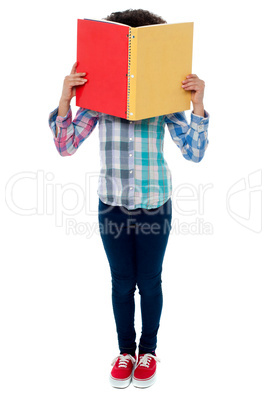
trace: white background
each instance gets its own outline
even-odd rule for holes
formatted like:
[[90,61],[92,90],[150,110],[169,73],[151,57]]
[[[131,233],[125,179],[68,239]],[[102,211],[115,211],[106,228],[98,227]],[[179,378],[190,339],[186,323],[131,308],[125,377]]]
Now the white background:
[[[1,401],[88,401],[94,394],[94,400],[162,400],[169,389],[178,401],[266,401],[267,348],[266,305],[266,224],[265,220],[266,189],[263,185],[266,175],[266,107],[265,14],[262,1],[168,1],[158,2],[145,0],[132,2],[47,1],[42,3],[24,0],[9,3],[1,13],[1,108],[2,112],[1,129],[1,226],[0,335]],[[76,18],[103,18],[113,11],[121,11],[127,8],[143,8],[159,14],[170,23],[194,21],[194,41],[193,72],[206,81],[204,105],[210,116],[209,136],[210,144],[202,163],[194,164],[185,160],[166,129],[165,142],[165,157],[173,174],[173,219],[176,229],[170,236],[163,267],[163,283],[164,301],[157,352],[160,359],[157,383],[152,387],[141,391],[131,386],[124,390],[113,389],[108,382],[112,359],[119,353],[111,303],[111,283],[108,263],[99,234],[95,231],[90,238],[81,232],[86,223],[94,228],[97,222],[97,180],[92,180],[86,190],[85,177],[97,175],[99,167],[98,128],[71,158],[63,158],[57,153],[48,124],[48,115],[58,104],[65,75],[69,74],[76,57]],[[136,319],[137,341],[140,335],[140,319],[139,296],[136,292]],[[76,233],[67,231],[68,218],[76,225]],[[78,211],[77,203],[84,201],[93,213],[82,208]],[[207,189],[201,197],[201,186]],[[77,110],[73,99],[73,114]]]

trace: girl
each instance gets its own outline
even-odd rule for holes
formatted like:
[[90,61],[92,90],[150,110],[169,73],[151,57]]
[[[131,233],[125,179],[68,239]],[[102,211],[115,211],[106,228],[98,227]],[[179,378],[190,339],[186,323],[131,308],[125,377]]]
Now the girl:
[[[76,87],[87,82],[86,73],[76,73],[76,62],[70,73],[65,79],[59,105],[49,116],[49,123],[57,150],[63,156],[73,155],[82,143],[92,132],[98,122],[99,128],[101,167],[98,190],[99,201],[98,216],[101,239],[109,262],[112,281],[112,302],[118,338],[120,354],[113,360],[110,381],[112,386],[122,388],[126,387],[132,382],[135,387],[148,387],[155,382],[158,358],[155,353],[163,301],[161,279],[163,260],[171,228],[172,210],[171,194],[172,190],[171,173],[163,155],[164,132],[166,124],[174,142],[180,149],[185,159],[200,163],[208,144],[207,134],[209,119],[209,114],[204,110],[203,101],[205,84],[196,74],[189,74],[181,84],[185,91],[191,91],[193,110],[189,126],[184,112],[161,116],[134,122],[90,110],[79,108],[73,121],[70,105],[71,100],[75,95]],[[105,19],[134,27],[138,26],[167,23],[161,17],[144,10],[128,10],[114,13]],[[134,325],[134,313],[135,309],[134,296],[137,285],[141,300],[142,332],[138,347],[138,359],[136,355],[136,335]]]

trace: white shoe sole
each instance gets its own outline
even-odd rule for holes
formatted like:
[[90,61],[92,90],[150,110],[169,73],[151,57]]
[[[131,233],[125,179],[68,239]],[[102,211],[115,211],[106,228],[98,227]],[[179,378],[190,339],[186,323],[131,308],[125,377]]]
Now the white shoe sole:
[[156,374],[155,372],[154,376],[147,380],[138,380],[133,377],[132,382],[132,384],[136,387],[140,388],[144,388],[152,386],[155,383],[156,379]]
[[129,386],[131,382],[132,378],[131,376],[125,380],[120,380],[114,379],[110,374],[109,381],[110,379],[110,383],[113,387],[118,388],[125,388]]

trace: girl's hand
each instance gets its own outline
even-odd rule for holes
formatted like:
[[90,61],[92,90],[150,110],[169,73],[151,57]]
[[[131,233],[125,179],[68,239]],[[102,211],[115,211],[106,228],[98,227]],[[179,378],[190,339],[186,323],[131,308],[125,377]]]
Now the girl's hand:
[[87,79],[83,78],[86,74],[85,72],[79,73],[76,72],[77,62],[75,62],[71,70],[71,71],[70,75],[66,76],[64,80],[62,93],[61,97],[62,101],[66,102],[70,102],[72,98],[76,95],[76,86],[80,85],[84,85],[87,81]]
[[194,107],[198,105],[202,105],[203,103],[204,93],[205,83],[203,80],[199,79],[197,75],[195,74],[189,74],[183,82],[182,80],[182,88],[184,88],[184,90],[191,91],[191,100],[193,104]]

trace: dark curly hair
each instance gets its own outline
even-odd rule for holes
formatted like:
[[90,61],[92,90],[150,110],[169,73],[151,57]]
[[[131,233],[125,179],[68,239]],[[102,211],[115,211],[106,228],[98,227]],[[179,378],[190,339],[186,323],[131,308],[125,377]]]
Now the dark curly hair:
[[148,25],[161,24],[167,23],[163,18],[146,10],[140,9],[130,9],[120,12],[115,12],[111,13],[108,17],[104,18],[106,20],[124,24],[132,27],[136,27]]

